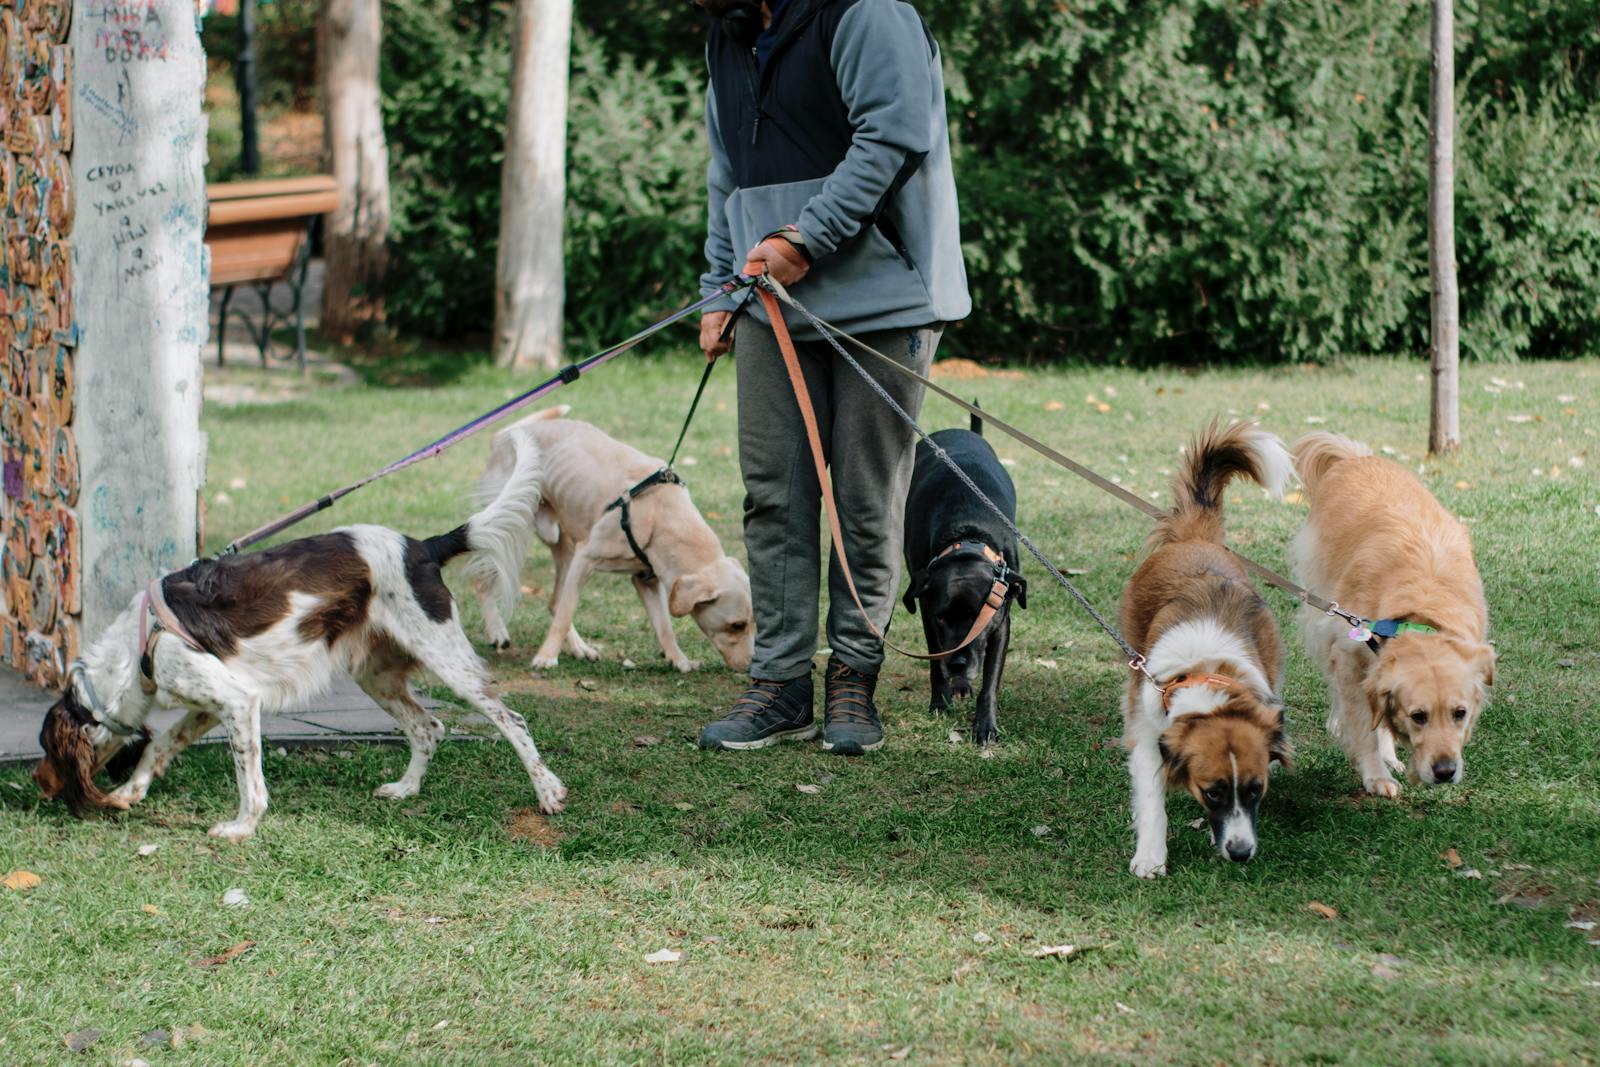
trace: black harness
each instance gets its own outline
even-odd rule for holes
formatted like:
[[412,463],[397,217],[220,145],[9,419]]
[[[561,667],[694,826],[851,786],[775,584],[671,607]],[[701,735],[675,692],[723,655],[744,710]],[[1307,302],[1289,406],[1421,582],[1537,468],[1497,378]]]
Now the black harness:
[[654,582],[657,576],[649,559],[634,535],[631,522],[631,502],[653,487],[661,485],[685,485],[684,480],[669,466],[659,469],[637,483],[606,507],[605,511],[619,510],[621,527],[631,550],[644,569],[638,577],[643,582]]

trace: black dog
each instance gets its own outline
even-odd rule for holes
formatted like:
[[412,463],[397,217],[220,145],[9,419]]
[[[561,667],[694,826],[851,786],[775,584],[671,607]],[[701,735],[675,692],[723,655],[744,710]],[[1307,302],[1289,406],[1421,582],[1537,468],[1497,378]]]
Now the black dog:
[[[915,615],[919,601],[929,653],[951,650],[967,636],[998,582],[1005,586],[1005,596],[985,631],[969,645],[945,659],[930,662],[931,710],[948,710],[952,700],[973,696],[969,673],[979,665],[983,675],[972,726],[974,742],[984,744],[997,739],[996,702],[1009,641],[1011,599],[1026,607],[1026,582],[1018,572],[1017,545],[1009,530],[923,441],[918,444],[906,508],[905,555],[911,581],[903,603]],[[1014,485],[991,446],[982,437],[982,420],[974,415],[970,430],[946,429],[930,435],[990,500],[1015,522],[1016,498]]]

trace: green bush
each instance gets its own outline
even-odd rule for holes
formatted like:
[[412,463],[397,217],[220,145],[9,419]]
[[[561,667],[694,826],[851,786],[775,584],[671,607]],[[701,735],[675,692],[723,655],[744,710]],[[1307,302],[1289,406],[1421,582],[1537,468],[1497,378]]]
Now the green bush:
[[[974,316],[947,335],[952,348],[980,357],[1155,362],[1324,360],[1366,353],[1427,349],[1426,193],[1429,5],[1413,0],[918,0],[944,48]],[[1482,0],[1458,5],[1458,241],[1465,350],[1480,358],[1583,354],[1600,340],[1600,184],[1600,23],[1593,4],[1553,0]],[[678,0],[641,0],[625,7],[581,4],[573,57],[567,238],[569,315],[575,345],[627,334],[646,313],[685,299],[701,266],[704,149],[699,129],[704,73],[692,20]],[[386,5],[386,104],[395,172],[396,260],[390,306],[399,325],[438,334],[488,328],[508,61],[503,4],[400,0]]]

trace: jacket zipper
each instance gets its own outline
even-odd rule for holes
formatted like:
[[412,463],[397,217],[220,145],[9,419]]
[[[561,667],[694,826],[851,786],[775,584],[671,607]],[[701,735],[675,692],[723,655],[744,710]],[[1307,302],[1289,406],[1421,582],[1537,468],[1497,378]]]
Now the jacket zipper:
[[745,71],[747,85],[751,94],[754,114],[752,132],[751,146],[755,148],[757,144],[761,119],[761,102],[759,90],[755,78],[751,76],[758,68],[758,52],[756,46],[751,46],[749,53],[750,59],[750,67]]

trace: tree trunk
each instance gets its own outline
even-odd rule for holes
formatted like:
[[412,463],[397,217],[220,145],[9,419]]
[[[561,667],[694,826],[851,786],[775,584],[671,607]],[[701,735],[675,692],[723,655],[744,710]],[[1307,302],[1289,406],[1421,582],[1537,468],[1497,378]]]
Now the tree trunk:
[[494,353],[496,364],[516,368],[555,368],[563,361],[564,264],[563,233],[568,85],[572,0],[517,0],[514,22],[515,30],[502,194],[495,300]]
[[1454,145],[1455,119],[1452,0],[1433,0],[1429,183],[1429,231],[1431,294],[1431,344],[1432,388],[1429,451],[1438,455],[1456,449],[1460,443],[1459,402],[1459,301],[1457,285],[1454,226]]
[[319,67],[321,72],[326,146],[341,197],[340,207],[327,217],[325,235],[325,272],[320,327],[324,335],[346,344],[360,331],[383,320],[382,286],[387,260],[386,242],[390,220],[388,158],[380,104],[379,67],[382,32],[379,0],[324,0],[318,34]]

